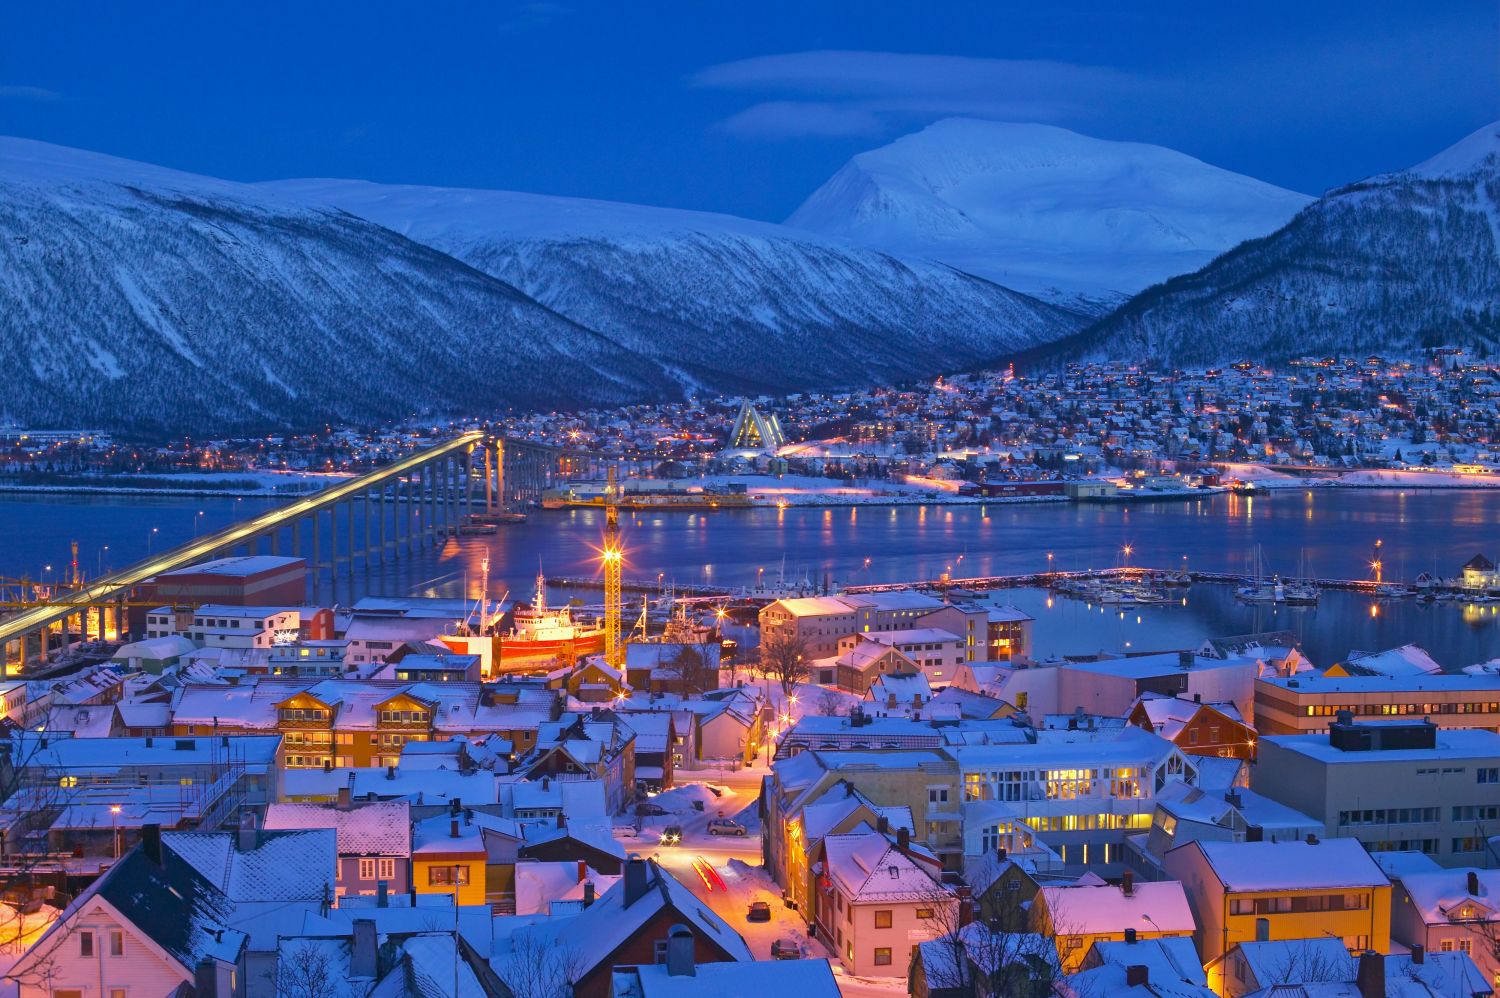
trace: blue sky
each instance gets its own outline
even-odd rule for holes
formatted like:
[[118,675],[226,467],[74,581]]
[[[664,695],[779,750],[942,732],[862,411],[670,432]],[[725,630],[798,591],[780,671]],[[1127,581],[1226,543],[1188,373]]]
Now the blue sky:
[[1496,6],[1492,0],[1202,3],[1075,0],[924,3],[841,2],[517,3],[82,3],[50,1],[0,5],[0,131],[239,180],[316,176],[513,189],[706,209],[780,220],[853,154],[947,116],[1048,121],[1101,137],[1155,142],[1308,194],[1425,158],[1500,115]]

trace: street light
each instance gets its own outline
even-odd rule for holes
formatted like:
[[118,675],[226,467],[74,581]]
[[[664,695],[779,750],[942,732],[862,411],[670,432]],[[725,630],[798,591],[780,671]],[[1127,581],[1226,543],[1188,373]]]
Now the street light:
[[112,834],[114,858],[117,862],[119,860],[121,851],[118,830],[118,817],[121,812],[121,807],[118,803],[110,806],[110,811],[112,819]]
[[151,554],[155,535],[157,534],[158,528],[154,527],[149,530],[147,537],[148,539],[148,556]]
[[205,515],[204,511],[199,510],[196,514],[195,513],[193,534],[195,538],[198,534],[201,518]]

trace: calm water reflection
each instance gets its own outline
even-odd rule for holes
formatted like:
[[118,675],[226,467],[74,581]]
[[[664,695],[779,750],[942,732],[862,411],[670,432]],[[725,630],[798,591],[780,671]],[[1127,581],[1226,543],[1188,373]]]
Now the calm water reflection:
[[[1409,578],[1424,570],[1451,574],[1476,551],[1500,555],[1500,494],[1484,492],[1390,491],[1323,489],[1253,498],[1224,495],[1193,502],[1137,506],[1019,505],[771,509],[627,516],[624,525],[631,576],[740,586],[780,572],[853,584],[935,577],[950,567],[956,577],[1046,570],[1081,569],[1117,565],[1130,546],[1132,564],[1248,573],[1260,548],[1267,570],[1335,577],[1368,577],[1373,542],[1381,539],[1387,578]],[[1369,599],[1329,593],[1319,608],[1275,610],[1240,606],[1225,587],[1197,586],[1182,606],[1126,615],[1059,600],[1049,611],[1043,593],[1016,591],[1010,597],[1036,615],[1039,652],[1177,646],[1201,636],[1283,626],[1298,632],[1319,662],[1345,656],[1351,647],[1376,648],[1414,639],[1451,667],[1500,656],[1498,616],[1447,605],[1385,604],[1373,618]],[[62,571],[71,538],[79,540],[82,570],[125,564],[161,547],[269,508],[270,500],[110,497],[10,498],[0,498],[0,576]],[[602,518],[596,509],[537,513],[524,525],[502,528],[498,535],[451,540],[444,548],[358,574],[351,586],[360,593],[456,593],[477,587],[479,558],[490,553],[494,587],[528,595],[539,563],[551,574],[593,574]],[[339,579],[333,594],[342,601],[350,598],[351,582]]]

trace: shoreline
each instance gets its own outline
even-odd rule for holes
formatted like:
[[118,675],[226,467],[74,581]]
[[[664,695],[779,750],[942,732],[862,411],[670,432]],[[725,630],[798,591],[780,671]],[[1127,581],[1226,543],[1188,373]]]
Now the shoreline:
[[[990,497],[966,496],[936,492],[927,493],[868,495],[793,495],[755,500],[749,505],[730,509],[845,508],[849,507],[1014,505],[1069,503],[1115,505],[1131,505],[1194,501],[1226,493],[1216,491],[1202,496],[1167,496],[1137,499],[1117,499],[1105,502],[1071,499],[1060,496],[1012,496]],[[52,485],[0,482],[0,494],[39,497],[77,495],[136,497],[178,497],[295,499],[317,494],[322,489],[306,489],[286,492],[263,488],[159,487],[118,485],[64,484]],[[1316,489],[1343,489],[1402,492],[1407,491],[1442,492],[1486,492],[1500,490],[1500,482],[1463,482],[1454,475],[1452,481],[1397,483],[1386,481],[1342,481],[1338,479],[1280,479],[1255,481],[1257,496]],[[631,510],[635,514],[666,512],[702,512],[706,510],[676,510],[666,507]]]

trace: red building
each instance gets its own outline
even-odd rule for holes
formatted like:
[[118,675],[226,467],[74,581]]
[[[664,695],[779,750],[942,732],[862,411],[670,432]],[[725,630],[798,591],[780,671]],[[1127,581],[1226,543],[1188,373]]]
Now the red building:
[[195,607],[206,604],[221,604],[233,606],[298,606],[306,601],[306,561],[302,558],[257,555],[223,558],[160,574],[136,587],[136,600],[143,605],[131,608],[130,628],[133,633],[143,633],[148,604]]

